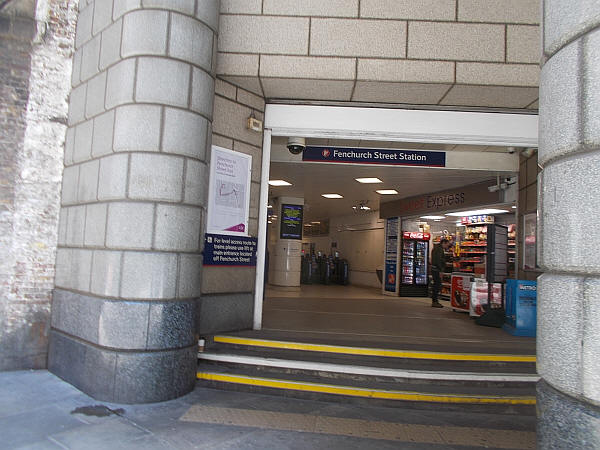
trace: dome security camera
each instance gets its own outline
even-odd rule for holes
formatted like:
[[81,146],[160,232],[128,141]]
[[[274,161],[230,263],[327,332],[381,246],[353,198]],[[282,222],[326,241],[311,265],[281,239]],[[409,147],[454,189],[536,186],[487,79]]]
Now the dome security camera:
[[299,137],[290,137],[289,139],[288,137],[287,147],[290,152],[294,155],[298,155],[302,153],[306,146],[305,142],[305,138]]

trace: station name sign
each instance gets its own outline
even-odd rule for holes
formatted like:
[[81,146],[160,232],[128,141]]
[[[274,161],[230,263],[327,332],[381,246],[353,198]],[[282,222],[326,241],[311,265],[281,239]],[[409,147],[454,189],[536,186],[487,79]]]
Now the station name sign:
[[357,164],[373,164],[388,165],[411,166],[446,167],[446,152],[408,150],[384,149],[348,148],[343,148],[312,146],[307,146],[303,153],[303,161],[310,162]]

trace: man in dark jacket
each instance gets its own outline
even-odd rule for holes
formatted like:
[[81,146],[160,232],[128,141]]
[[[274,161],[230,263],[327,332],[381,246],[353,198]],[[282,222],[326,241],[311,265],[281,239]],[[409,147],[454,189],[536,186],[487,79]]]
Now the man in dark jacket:
[[431,268],[433,281],[432,296],[432,307],[441,308],[444,306],[439,303],[438,298],[441,288],[441,273],[445,272],[446,264],[446,258],[445,251],[449,248],[450,244],[449,240],[445,238],[442,238],[439,244],[435,245],[432,254],[432,264]]

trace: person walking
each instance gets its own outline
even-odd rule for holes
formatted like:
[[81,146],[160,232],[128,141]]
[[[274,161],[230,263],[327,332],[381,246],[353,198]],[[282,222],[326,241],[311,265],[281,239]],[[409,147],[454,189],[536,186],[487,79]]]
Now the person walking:
[[450,243],[448,239],[442,238],[439,244],[435,245],[432,254],[432,264],[431,266],[433,282],[432,293],[432,307],[441,308],[444,306],[439,302],[438,297],[441,290],[441,273],[445,272],[446,264],[446,258],[445,251],[450,247]]

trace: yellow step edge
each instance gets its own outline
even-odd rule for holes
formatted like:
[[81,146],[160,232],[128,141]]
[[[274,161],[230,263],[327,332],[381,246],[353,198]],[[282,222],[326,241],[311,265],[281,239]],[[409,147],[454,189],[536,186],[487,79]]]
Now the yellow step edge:
[[417,351],[370,348],[343,346],[272,340],[219,335],[214,337],[214,341],[220,343],[282,349],[310,351],[356,355],[389,357],[398,358],[464,361],[514,362],[536,362],[536,357],[529,355],[478,354]]
[[536,399],[532,396],[493,396],[446,394],[433,394],[405,391],[394,391],[333,385],[305,382],[300,382],[284,380],[207,372],[197,372],[197,379],[211,381],[281,389],[349,396],[366,398],[423,402],[446,403],[477,404],[535,405]]

